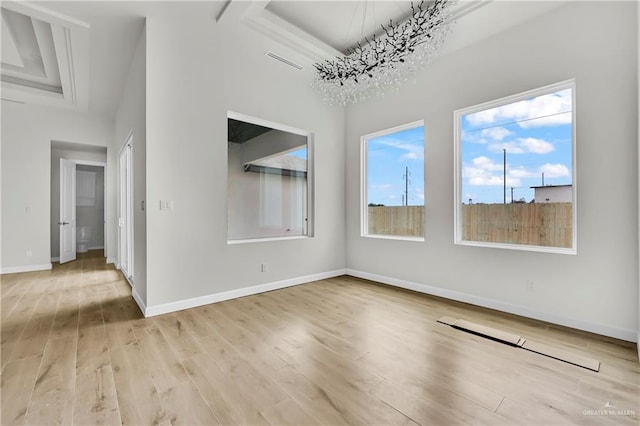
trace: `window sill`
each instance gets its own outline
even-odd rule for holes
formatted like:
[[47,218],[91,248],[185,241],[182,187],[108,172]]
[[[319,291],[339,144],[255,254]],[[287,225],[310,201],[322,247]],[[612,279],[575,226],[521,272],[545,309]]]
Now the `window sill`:
[[426,238],[422,237],[397,236],[391,235],[377,235],[363,234],[360,236],[364,238],[381,239],[392,240],[405,241],[420,242],[424,242]]
[[301,235],[299,236],[288,236],[276,237],[254,238],[250,239],[230,240],[226,241],[228,245],[244,244],[250,243],[269,242],[277,241],[296,240],[314,238],[311,236]]
[[518,244],[498,243],[480,242],[462,240],[454,242],[456,245],[477,247],[492,248],[513,250],[537,252],[570,255],[577,255],[577,250],[573,248],[552,247],[544,246],[531,246]]

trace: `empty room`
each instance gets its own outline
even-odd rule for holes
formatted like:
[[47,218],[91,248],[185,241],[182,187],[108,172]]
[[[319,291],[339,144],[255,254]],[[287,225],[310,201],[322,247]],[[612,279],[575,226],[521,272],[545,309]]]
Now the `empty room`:
[[2,1],[0,270],[1,330],[1,424],[370,425],[637,425],[640,419],[639,43],[640,6],[637,1],[301,1]]

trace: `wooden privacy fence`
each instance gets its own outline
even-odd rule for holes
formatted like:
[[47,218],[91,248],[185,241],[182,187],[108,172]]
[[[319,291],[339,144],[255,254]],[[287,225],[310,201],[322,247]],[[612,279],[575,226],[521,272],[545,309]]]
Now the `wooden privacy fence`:
[[387,235],[417,237],[424,237],[424,206],[368,206],[368,226],[370,235]]
[[[478,204],[462,206],[462,240],[471,241],[518,244],[568,248],[572,247],[572,203],[515,203],[513,204]],[[368,206],[368,230],[370,235],[388,235],[418,237],[424,237],[424,206]]]
[[514,204],[479,204],[462,206],[462,232],[463,240],[470,241],[504,243],[531,245],[568,248],[572,247],[572,217],[572,203],[516,203]]

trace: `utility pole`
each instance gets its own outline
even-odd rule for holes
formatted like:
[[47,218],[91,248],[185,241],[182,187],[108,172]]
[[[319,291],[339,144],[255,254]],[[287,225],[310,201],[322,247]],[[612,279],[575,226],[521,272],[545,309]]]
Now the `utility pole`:
[[514,192],[514,188],[512,187],[510,188],[511,192],[511,203],[515,202],[514,201],[513,192]]
[[545,184],[544,177],[544,172],[542,172],[542,186],[546,185]]
[[506,149],[503,149],[503,204],[506,204]]
[[405,181],[405,190],[403,200],[404,200],[403,204],[404,206],[408,206],[408,191],[409,177],[410,175],[408,170],[408,166],[406,166],[405,169],[404,179]]

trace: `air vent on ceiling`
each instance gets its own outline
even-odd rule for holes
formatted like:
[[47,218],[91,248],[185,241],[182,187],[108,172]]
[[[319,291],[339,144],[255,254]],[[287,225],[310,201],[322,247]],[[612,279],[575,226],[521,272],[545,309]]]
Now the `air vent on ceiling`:
[[270,51],[268,51],[265,55],[281,62],[294,68],[298,70],[302,70],[304,68],[300,65],[294,62],[284,58]]

